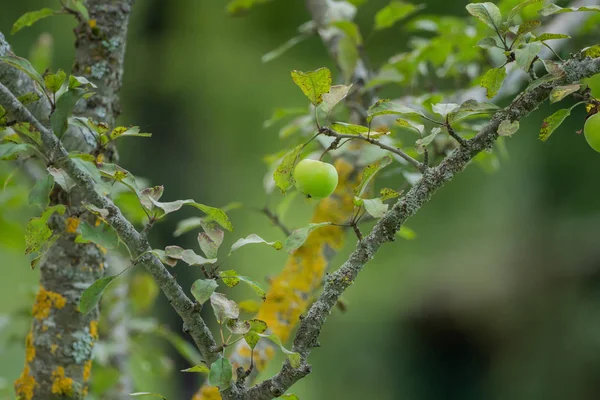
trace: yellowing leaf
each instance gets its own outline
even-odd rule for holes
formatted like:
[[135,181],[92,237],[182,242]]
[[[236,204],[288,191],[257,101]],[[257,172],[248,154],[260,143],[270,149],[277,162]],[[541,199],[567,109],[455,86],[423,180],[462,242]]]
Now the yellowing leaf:
[[292,79],[296,84],[309,99],[313,105],[318,106],[323,100],[323,94],[328,93],[331,87],[332,79],[330,69],[322,67],[314,71],[304,72],[295,70],[291,72]]
[[493,98],[497,94],[503,83],[507,73],[505,67],[504,67],[490,69],[482,78],[481,81],[481,86],[487,89],[487,98]]

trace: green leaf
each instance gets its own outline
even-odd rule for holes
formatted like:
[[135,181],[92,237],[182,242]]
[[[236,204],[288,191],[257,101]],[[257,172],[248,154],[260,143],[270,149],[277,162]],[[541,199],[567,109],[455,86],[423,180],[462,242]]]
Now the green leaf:
[[38,93],[32,92],[28,92],[18,97],[18,100],[24,105],[28,105],[32,103],[36,102],[40,99],[40,95]]
[[100,300],[102,295],[110,283],[118,277],[116,276],[107,276],[97,280],[84,291],[81,296],[79,303],[79,310],[83,315],[87,315],[91,311],[93,310]]
[[239,316],[239,309],[237,305],[234,301],[230,300],[224,295],[220,293],[214,292],[210,297],[211,304],[213,311],[218,323],[226,323],[230,319],[237,319]]
[[66,172],[60,169],[57,169],[53,167],[48,167],[48,172],[54,177],[55,183],[59,185],[62,189],[68,192],[75,186],[75,183],[69,176]]
[[109,224],[101,224],[98,226],[92,226],[83,220],[79,226],[80,233],[75,239],[75,243],[87,243],[92,242],[107,249],[116,249],[119,244],[119,237],[115,230]]
[[365,207],[365,209],[372,217],[376,218],[380,218],[384,216],[388,209],[388,204],[383,203],[380,198],[368,199],[362,199],[356,198],[357,202],[361,205]]
[[562,109],[557,111],[553,114],[548,117],[543,121],[539,136],[539,139],[544,142],[548,140],[551,135],[564,121],[571,113],[572,109],[578,105],[578,103],[572,107],[568,109]]
[[69,76],[69,81],[68,88],[69,90],[81,87],[82,86],[89,86],[92,88],[97,88],[97,86],[86,78],[82,76],[76,76],[73,75]]
[[122,137],[150,137],[153,135],[150,133],[140,133],[140,129],[139,126],[123,127],[122,126],[116,128],[110,133],[109,137],[112,141]]
[[269,62],[279,57],[292,48],[303,41],[313,35],[309,33],[304,33],[306,34],[301,34],[291,38],[280,46],[273,50],[263,55],[261,59],[262,62],[265,63]]
[[230,387],[231,382],[233,375],[233,369],[232,365],[228,359],[221,356],[219,359],[212,363],[208,377],[208,381],[211,386],[217,386],[220,390],[224,390]]
[[564,8],[553,4],[549,4],[543,8],[539,11],[540,15],[544,16],[548,16],[568,12],[587,12],[585,11],[594,12],[600,12],[600,6],[596,5],[585,6],[579,7],[568,7]]
[[0,144],[0,160],[10,161],[18,159],[22,155],[34,149],[31,145],[24,143],[20,143],[18,144],[16,143],[9,142],[7,143]]
[[280,250],[283,246],[281,242],[277,241],[272,242],[268,242],[259,236],[255,234],[249,234],[246,238],[242,238],[236,241],[231,247],[230,254],[242,247],[251,244],[258,244],[263,243],[278,250]]
[[250,331],[244,335],[244,339],[250,348],[253,349],[255,348],[257,344],[260,339],[260,337],[258,333],[253,331]]
[[47,225],[49,219],[55,212],[61,215],[65,214],[66,208],[64,205],[57,205],[46,208],[40,217],[32,218],[28,223],[25,232],[25,243],[26,247],[25,254],[29,254],[37,252],[42,249],[44,243],[52,237],[52,232]]
[[[205,223],[214,220],[209,216],[201,218],[197,217],[188,218],[178,222],[176,231],[174,232],[174,236],[177,237],[192,230],[202,226],[204,222]],[[241,203],[233,202],[228,204],[221,208],[225,212],[231,210],[236,209],[241,207]]]
[[549,96],[550,102],[553,103],[560,101],[569,95],[576,92],[581,89],[581,84],[572,84],[570,85],[560,86],[553,88]]
[[55,74],[50,73],[44,76],[45,87],[53,93],[57,93],[64,83],[67,77],[66,73],[60,68]]
[[336,122],[331,124],[330,129],[340,134],[353,135],[375,138],[383,136],[388,134],[391,132],[382,132],[376,131],[364,126],[340,122]]
[[477,44],[478,47],[485,48],[494,48],[499,47],[498,43],[495,37],[488,37],[481,39]]
[[478,102],[474,100],[467,100],[458,108],[453,111],[448,115],[448,119],[449,123],[454,123],[462,120],[469,117],[477,115],[492,113],[500,109],[497,105],[490,103],[482,102]]
[[508,18],[509,21],[513,19],[522,9],[530,5],[532,5],[537,3],[541,3],[545,0],[521,0],[519,4],[512,9],[509,13]]
[[459,108],[459,105],[454,103],[439,103],[437,104],[432,104],[432,111],[437,114],[441,115],[442,117],[446,117],[446,116]]
[[498,135],[503,136],[511,136],[518,131],[519,127],[519,121],[516,120],[511,122],[510,120],[506,119],[501,122],[498,129]]
[[185,369],[181,370],[181,372],[200,373],[209,373],[210,369],[209,368],[206,364],[202,363],[203,364],[196,365],[190,368]]
[[290,351],[284,347],[280,339],[277,335],[273,334],[267,335],[259,334],[260,337],[269,339],[278,346],[279,346],[281,350],[287,357],[290,363],[293,368],[299,368],[301,362],[301,358],[299,353]]
[[129,396],[134,397],[138,397],[149,396],[156,397],[160,398],[164,400],[168,400],[167,398],[157,393],[149,392],[136,392],[134,393],[130,393]]
[[323,94],[323,101],[320,106],[323,111],[327,114],[329,114],[339,102],[343,100],[347,95],[352,86],[352,85],[336,85],[331,87],[328,93]]
[[172,346],[176,349],[178,353],[192,365],[200,365],[204,363],[201,355],[195,347],[188,341],[184,339],[178,334],[173,332],[167,328],[163,326],[157,326],[155,333],[159,336],[170,342]]
[[355,188],[354,192],[357,197],[361,197],[366,189],[369,183],[376,174],[382,169],[392,163],[392,156],[386,156],[374,163],[367,166],[363,169],[360,184]]
[[323,94],[328,93],[331,87],[332,78],[330,70],[327,68],[320,68],[316,70],[308,72],[303,72],[295,70],[291,72],[292,79],[296,84],[309,99],[314,106],[318,106],[323,101]]
[[239,275],[237,273],[235,270],[227,270],[221,272],[219,276],[228,287],[233,287],[239,284],[240,281],[250,286],[251,289],[260,297],[264,300],[266,300],[266,293],[259,284],[248,277]]
[[40,74],[38,73],[27,59],[21,58],[13,55],[0,56],[0,61],[4,62],[20,70],[25,73],[38,84],[42,89],[44,86],[44,80]]
[[157,186],[146,188],[140,191],[138,195],[140,202],[143,207],[149,211],[153,210],[155,206],[154,202],[158,202],[162,196],[164,192],[164,188],[161,184],[161,186]]
[[35,11],[28,12],[19,17],[13,25],[11,31],[11,35],[16,33],[23,28],[32,26],[35,23],[40,20],[55,14],[54,10],[48,8],[45,8]]
[[234,230],[234,227],[226,213],[221,209],[209,206],[199,203],[192,201],[187,201],[186,204],[195,208],[199,209],[216,222],[222,227],[230,232]]
[[501,13],[499,9],[495,4],[488,2],[484,3],[475,3],[469,4],[465,7],[470,14],[478,19],[494,30],[498,31],[502,23],[502,17]]
[[68,128],[68,120],[71,116],[74,108],[78,101],[82,98],[85,93],[84,89],[73,89],[65,92],[59,97],[56,103],[56,107],[50,118],[52,128],[56,136],[60,138]]
[[[198,241],[201,249],[208,258],[217,258],[218,250],[223,240],[224,236],[224,232],[220,229],[216,228],[207,232],[205,227],[205,232],[200,232],[198,235]],[[201,225],[203,222],[201,220]]]
[[378,11],[375,16],[375,30],[380,30],[388,28],[392,26],[396,23],[404,19],[423,8],[423,6],[417,6],[413,4],[402,1],[391,1],[388,5]]
[[296,400],[300,400],[300,399],[297,395],[293,394],[285,394],[279,397],[281,399]]
[[355,46],[362,46],[363,42],[363,39],[359,28],[356,24],[351,21],[345,20],[338,21],[332,22],[332,26],[337,28],[341,30],[348,37],[353,41]]
[[533,61],[534,61],[542,48],[542,44],[537,42],[533,42],[528,44],[527,44],[521,48],[515,50],[516,63],[525,71],[528,72],[532,66]]
[[28,201],[31,206],[38,206],[44,209],[49,206],[49,196],[51,191],[54,185],[54,177],[50,174],[38,180],[37,180],[34,186],[31,190],[28,197]]
[[285,241],[283,249],[288,253],[292,253],[302,246],[307,239],[311,232],[318,228],[326,226],[331,225],[331,222],[325,222],[321,223],[312,223],[303,228],[295,229],[291,234]]
[[174,259],[183,261],[187,264],[191,266],[200,266],[210,264],[214,264],[218,259],[207,259],[197,254],[192,250],[182,248],[178,246],[167,246],[164,251],[165,251],[165,256]]
[[351,82],[359,59],[359,53],[354,41],[349,36],[344,36],[339,39],[336,56],[337,58],[337,62],[343,74],[344,82]]
[[25,122],[19,122],[12,126],[13,130],[27,137],[37,144],[42,146],[41,135],[39,131],[33,126],[29,123]]
[[251,326],[249,322],[247,321],[236,319],[231,319],[229,320],[228,320],[226,325],[228,330],[233,334],[243,335],[250,331]]
[[442,128],[440,127],[434,127],[429,135],[417,140],[415,143],[415,147],[417,151],[420,155],[424,153],[426,147],[436,138],[438,134],[442,132]]
[[399,104],[395,103],[388,99],[383,99],[378,101],[372,106],[367,110],[367,122],[371,122],[374,117],[381,115],[391,114],[400,115],[413,115],[422,116],[422,112]]
[[581,50],[581,54],[585,57],[596,58],[600,57],[600,45],[595,45],[583,49]]
[[266,331],[268,327],[266,322],[262,320],[258,319],[252,319],[248,321],[250,324],[250,331],[260,333],[262,333]]
[[294,166],[301,152],[304,147],[304,144],[300,144],[293,149],[284,156],[281,162],[274,172],[273,177],[275,183],[278,188],[284,193],[293,186],[294,182],[293,177],[293,172]]
[[403,225],[402,225],[400,229],[397,233],[398,236],[406,240],[414,240],[417,236],[416,232],[415,232],[411,229]]
[[212,279],[197,279],[193,284],[191,288],[191,292],[194,297],[198,302],[198,303],[202,304],[209,300],[211,295],[212,295],[218,286],[216,280]]
[[521,24],[518,29],[517,34],[519,36],[526,34],[531,32],[541,25],[541,22],[537,20],[528,20]]
[[572,38],[568,35],[564,34],[544,33],[532,39],[532,41],[539,41],[541,42],[549,40],[563,39],[567,39]]
[[487,98],[493,98],[497,94],[503,83],[507,73],[505,67],[504,67],[490,69],[482,78],[481,81],[481,86],[487,89]]

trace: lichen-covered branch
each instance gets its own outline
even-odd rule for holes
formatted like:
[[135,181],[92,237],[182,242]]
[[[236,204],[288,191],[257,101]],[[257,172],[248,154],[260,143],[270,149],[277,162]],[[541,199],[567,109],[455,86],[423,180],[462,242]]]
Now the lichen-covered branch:
[[149,253],[152,249],[147,239],[135,229],[133,225],[125,218],[118,207],[108,198],[97,193],[93,179],[70,159],[66,150],[55,135],[34,118],[32,114],[11,94],[6,87],[0,84],[0,103],[8,110],[12,110],[13,115],[20,121],[30,122],[41,134],[44,155],[49,159],[51,163],[67,173],[84,195],[86,201],[97,208],[106,210],[108,215],[105,219],[115,230],[123,243],[127,245],[137,263],[142,265],[153,277],[177,313],[182,317],[184,324],[183,330],[191,335],[202,354],[206,362],[210,364],[217,356],[214,352],[217,346],[211,333],[200,315],[200,306],[189,299],[175,279],[155,255]]
[[371,260],[382,245],[395,239],[396,234],[407,219],[413,215],[430,200],[434,193],[464,169],[477,154],[492,148],[498,136],[497,131],[502,120],[520,121],[536,109],[547,99],[549,94],[554,87],[574,83],[591,76],[600,73],[600,59],[568,60],[562,67],[566,73],[564,77],[521,94],[505,109],[496,113],[488,124],[472,139],[464,146],[457,148],[437,166],[429,169],[407,194],[396,203],[374,227],[370,233],[362,240],[346,262],[336,271],[328,277],[324,290],[302,321],[294,342],[293,350],[299,352],[302,357],[301,367],[294,369],[287,361],[277,375],[251,388],[240,397],[226,397],[230,399],[265,400],[272,399],[281,395],[300,379],[311,372],[307,360],[312,349],[318,346],[318,337],[327,318],[343,292],[354,283],[355,279],[367,263]]

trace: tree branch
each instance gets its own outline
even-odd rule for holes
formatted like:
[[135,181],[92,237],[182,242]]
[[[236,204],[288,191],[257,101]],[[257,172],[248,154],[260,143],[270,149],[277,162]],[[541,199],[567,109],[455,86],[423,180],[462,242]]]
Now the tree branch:
[[457,148],[437,166],[428,170],[406,195],[397,202],[379,221],[340,268],[328,277],[324,290],[302,321],[294,342],[293,350],[299,352],[302,358],[301,366],[295,369],[286,361],[280,372],[273,377],[247,390],[241,399],[250,400],[268,400],[280,396],[296,382],[310,372],[310,367],[307,363],[307,359],[312,349],[318,346],[318,337],[328,316],[342,294],[354,281],[367,263],[373,258],[380,247],[385,243],[395,240],[395,236],[405,221],[429,201],[434,193],[457,174],[464,170],[473,158],[481,152],[492,148],[498,136],[497,130],[502,120],[508,119],[512,121],[523,119],[542,104],[554,87],[577,82],[584,78],[600,73],[600,59],[586,59],[582,60],[570,60],[562,65],[567,75],[563,78],[540,86],[517,97],[509,107],[494,114],[491,120],[467,145]]
[[52,164],[64,170],[82,191],[87,201],[94,206],[109,211],[106,220],[115,230],[121,239],[131,251],[134,257],[139,257],[139,262],[154,278],[174,309],[182,317],[184,324],[184,331],[190,334],[201,352],[205,360],[209,364],[216,359],[216,355],[213,351],[216,347],[216,343],[210,331],[191,300],[187,297],[178,283],[156,256],[148,253],[152,248],[148,242],[123,215],[118,207],[108,198],[97,193],[94,187],[95,183],[87,173],[79,169],[69,157],[67,152],[55,135],[47,129],[30,113],[4,85],[0,84],[0,102],[6,109],[10,109],[19,120],[31,123],[36,129],[40,131],[43,145],[42,151]]
[[421,172],[422,172],[426,169],[426,165],[413,158],[399,148],[387,145],[371,137],[362,135],[340,134],[328,128],[321,128],[320,133],[329,136],[341,139],[348,139],[352,140],[356,139],[365,141],[397,155],[408,162],[416,168]]

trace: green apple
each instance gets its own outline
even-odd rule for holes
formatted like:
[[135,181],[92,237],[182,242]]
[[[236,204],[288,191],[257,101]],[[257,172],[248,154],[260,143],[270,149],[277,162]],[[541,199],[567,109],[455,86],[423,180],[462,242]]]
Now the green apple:
[[597,113],[586,120],[584,127],[584,134],[586,139],[588,143],[595,151],[600,152],[600,114]]
[[333,165],[320,161],[308,159],[304,159],[297,164],[293,174],[297,189],[302,193],[312,198],[325,198],[332,194],[336,188],[338,183],[338,175],[337,171]]

